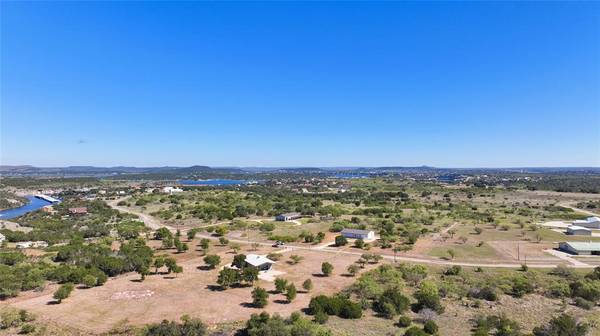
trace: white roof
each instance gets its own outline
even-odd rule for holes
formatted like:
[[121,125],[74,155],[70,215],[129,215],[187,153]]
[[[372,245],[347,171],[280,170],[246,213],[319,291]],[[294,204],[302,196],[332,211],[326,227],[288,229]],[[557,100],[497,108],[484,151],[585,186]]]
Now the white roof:
[[579,226],[573,225],[572,225],[568,227],[568,229],[573,230],[580,230],[591,231],[591,229]]
[[1,232],[0,234],[0,240],[4,240],[5,238],[5,237]]
[[245,259],[245,261],[249,264],[253,266],[258,266],[262,265],[266,263],[275,263],[275,261],[271,260],[264,256],[253,254],[248,254]]

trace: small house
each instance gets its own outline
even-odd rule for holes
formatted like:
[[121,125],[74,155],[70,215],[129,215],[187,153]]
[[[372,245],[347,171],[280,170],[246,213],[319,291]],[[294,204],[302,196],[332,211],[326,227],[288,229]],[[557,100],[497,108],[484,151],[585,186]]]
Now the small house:
[[344,228],[341,232],[342,236],[346,238],[355,239],[370,240],[375,239],[375,235],[373,231],[371,230],[366,230],[352,229]]
[[559,245],[559,249],[563,251],[571,254],[580,255],[600,255],[600,242],[560,242]]
[[177,188],[178,187],[166,186],[168,187],[164,187],[162,190],[163,193],[171,194],[176,193],[183,192],[183,189]]
[[593,216],[594,217],[589,217],[584,220],[576,220],[572,222],[573,225],[591,229],[600,229],[600,219],[599,217]]
[[6,237],[2,234],[0,232],[0,246],[6,239]]
[[278,215],[275,217],[276,221],[288,221],[298,219],[302,217],[301,213],[293,212],[295,213],[286,213]]
[[23,242],[20,242],[16,243],[16,247],[17,249],[36,248],[43,248],[48,247],[48,243],[44,241],[27,241]]
[[568,227],[567,230],[566,234],[571,235],[578,235],[591,236],[592,234],[592,230],[587,228],[573,225],[572,225]]
[[259,271],[267,271],[271,270],[272,266],[275,262],[276,261],[271,260],[264,256],[252,254],[250,254],[246,256],[245,261],[247,265],[255,267],[259,269]]
[[77,215],[82,215],[87,214],[88,211],[87,207],[75,207],[73,208],[69,208],[68,210],[70,214]]

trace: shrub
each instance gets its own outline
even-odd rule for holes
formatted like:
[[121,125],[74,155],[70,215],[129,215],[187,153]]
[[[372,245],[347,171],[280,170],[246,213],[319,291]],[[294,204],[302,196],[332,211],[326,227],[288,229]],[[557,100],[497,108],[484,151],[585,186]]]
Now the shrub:
[[592,302],[580,297],[576,297],[574,301],[574,304],[578,307],[588,310],[590,310],[595,306],[594,302]]
[[338,246],[343,246],[347,244],[348,243],[346,238],[344,236],[340,235],[339,235],[335,237],[335,245]]
[[256,288],[252,291],[253,305],[258,308],[262,308],[266,306],[268,302],[268,296],[269,296],[266,290],[266,289],[259,287],[254,287]]
[[404,336],[427,336],[427,333],[418,327],[414,326],[405,331]]
[[438,327],[436,323],[432,320],[429,320],[424,323],[423,330],[427,333],[432,335],[437,333],[438,331]]
[[210,269],[214,269],[216,266],[220,264],[221,260],[220,256],[216,255],[206,255],[203,259],[205,263],[209,266]]
[[444,274],[447,275],[458,275],[460,274],[462,270],[461,266],[455,265],[454,265],[444,271]]
[[307,279],[303,282],[302,287],[303,289],[308,292],[309,291],[313,288],[312,280],[311,279]]
[[323,262],[321,267],[322,273],[326,276],[330,276],[333,270],[333,265],[327,262]]
[[53,297],[59,303],[61,303],[63,299],[65,299],[69,297],[74,288],[73,284],[69,283],[68,283],[61,285],[54,294]]
[[578,323],[573,317],[567,314],[563,314],[559,316],[552,318],[548,325],[543,327],[535,327],[533,330],[533,335],[538,336],[560,336],[564,335],[573,336],[585,336],[588,330],[588,326],[582,323]]
[[410,326],[412,322],[410,318],[407,316],[403,315],[399,317],[398,326],[400,327],[405,328]]

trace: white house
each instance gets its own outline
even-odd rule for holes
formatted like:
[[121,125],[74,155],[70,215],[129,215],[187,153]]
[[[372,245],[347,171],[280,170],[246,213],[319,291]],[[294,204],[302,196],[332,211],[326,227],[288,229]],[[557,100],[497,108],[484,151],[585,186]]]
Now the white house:
[[2,244],[6,239],[6,237],[2,234],[0,232],[0,244]]
[[559,245],[559,249],[572,254],[581,255],[600,255],[600,242],[560,242]]
[[169,186],[162,188],[162,190],[163,193],[171,194],[176,193],[183,192],[183,189],[178,188],[176,187]]
[[582,235],[591,236],[592,234],[592,230],[584,227],[572,225],[568,227],[567,230],[566,234],[571,235]]
[[44,241],[27,241],[23,242],[20,242],[16,243],[16,248],[20,249],[33,248],[43,248],[48,247],[48,243]]
[[271,270],[272,266],[275,262],[276,261],[271,260],[264,256],[253,254],[248,254],[245,259],[246,264],[250,265],[259,269],[259,271],[266,271]]
[[352,229],[344,228],[341,232],[342,236],[346,238],[357,239],[370,240],[375,239],[375,235],[373,231],[371,230],[366,230]]
[[595,216],[593,217],[588,217],[587,219],[583,220],[576,220],[572,222],[573,225],[587,228],[592,229],[600,229],[600,218]]
[[276,221],[288,221],[298,219],[302,217],[301,213],[300,213],[294,212],[296,213],[287,213],[281,214],[276,216]]

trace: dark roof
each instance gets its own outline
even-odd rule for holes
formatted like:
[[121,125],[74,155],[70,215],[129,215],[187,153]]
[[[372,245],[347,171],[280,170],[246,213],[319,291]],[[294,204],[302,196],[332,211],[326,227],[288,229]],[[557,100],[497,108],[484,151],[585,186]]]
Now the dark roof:
[[363,234],[367,235],[372,230],[368,230],[352,229],[345,228],[340,232],[343,233],[359,234]]

